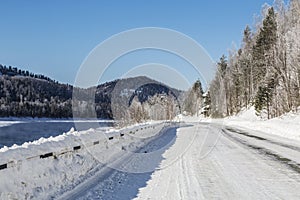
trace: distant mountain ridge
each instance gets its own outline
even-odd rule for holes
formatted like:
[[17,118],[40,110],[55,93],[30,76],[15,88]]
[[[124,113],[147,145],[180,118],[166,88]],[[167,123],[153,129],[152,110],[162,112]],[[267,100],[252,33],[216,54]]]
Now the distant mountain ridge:
[[[73,86],[69,84],[63,84],[48,77],[43,75],[38,75],[31,72],[19,69],[15,67],[7,67],[0,64],[0,117],[36,117],[59,118],[69,118],[73,117],[72,102]],[[94,90],[95,94],[94,107],[98,118],[107,119],[114,119],[116,114],[113,109],[118,108],[120,103],[119,98],[123,101],[127,101],[127,106],[131,97],[131,102],[134,96],[138,96],[138,100],[141,104],[153,96],[162,93],[166,95],[170,92],[174,96],[180,95],[181,91],[169,87],[163,84],[144,76],[131,78],[119,79],[101,84],[100,85],[85,89],[80,89],[83,94]],[[88,107],[82,107],[82,110],[87,113],[82,113],[82,117],[89,117],[89,111]],[[137,85],[140,89],[145,88],[137,93]],[[147,87],[146,83],[151,83],[151,87]],[[81,106],[85,104],[81,102],[77,102]],[[88,101],[88,99],[82,99],[82,101]]]

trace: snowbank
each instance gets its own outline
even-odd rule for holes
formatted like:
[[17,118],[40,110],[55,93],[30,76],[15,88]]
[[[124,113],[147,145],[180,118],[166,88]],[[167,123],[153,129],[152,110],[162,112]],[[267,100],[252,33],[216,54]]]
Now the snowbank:
[[250,109],[242,111],[238,115],[231,117],[225,118],[223,122],[224,124],[225,125],[238,127],[245,128],[253,130],[260,131],[265,133],[272,134],[283,137],[300,141],[300,111],[297,113],[293,113],[291,112],[279,117],[268,120],[263,120],[259,118],[259,117],[255,115],[255,111],[253,107],[250,108]]
[[0,150],[0,199],[50,199],[73,187],[82,181],[96,168],[103,167],[108,163],[118,158],[124,153],[124,148],[133,151],[138,148],[148,140],[145,139],[153,136],[163,128],[164,124],[155,122],[152,123],[140,124],[118,130],[116,129],[91,129],[79,132],[72,130],[56,137],[42,138],[33,142],[25,143],[20,146],[15,145],[9,148],[5,147]]
[[264,120],[257,116],[254,107],[250,107],[249,109],[245,109],[240,112],[236,115],[224,118],[216,119],[192,116],[184,116],[182,120],[186,122],[198,122],[213,123],[220,124],[224,126],[233,126],[238,128],[252,130],[261,132],[266,134],[278,136],[294,140],[300,141],[300,107],[298,113],[291,112],[279,117],[268,120]]

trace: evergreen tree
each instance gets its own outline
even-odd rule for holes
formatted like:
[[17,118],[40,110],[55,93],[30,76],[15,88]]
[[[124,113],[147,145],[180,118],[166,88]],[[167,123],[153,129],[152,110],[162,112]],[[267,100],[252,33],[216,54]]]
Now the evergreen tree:
[[198,114],[202,105],[202,97],[204,92],[203,91],[202,85],[200,80],[197,80],[193,85],[191,89],[187,92],[186,97],[184,101],[184,111],[185,111],[192,115]]
[[218,63],[218,69],[220,73],[222,78],[224,78],[226,73],[227,66],[228,66],[227,62],[226,57],[225,55],[221,55],[223,56],[221,57],[219,62]]
[[205,117],[209,117],[211,114],[211,98],[210,93],[208,90],[207,92],[203,94],[203,106],[201,115],[202,113],[204,116]]
[[[271,76],[275,76],[274,67],[275,62],[274,51],[277,40],[277,25],[275,12],[272,6],[268,11],[266,18],[263,20],[263,24],[256,39],[256,43],[254,47],[253,55],[254,61],[254,75],[253,73],[254,85],[258,88],[255,100],[255,106],[257,112],[260,113],[262,108],[261,105],[256,105],[257,103],[261,104],[258,99],[262,100],[261,96],[266,97],[265,100],[267,100],[266,104],[269,106],[272,93],[269,89],[263,89],[263,85],[267,85]],[[270,115],[268,106],[268,116]],[[266,94],[261,94],[262,92],[266,92]]]

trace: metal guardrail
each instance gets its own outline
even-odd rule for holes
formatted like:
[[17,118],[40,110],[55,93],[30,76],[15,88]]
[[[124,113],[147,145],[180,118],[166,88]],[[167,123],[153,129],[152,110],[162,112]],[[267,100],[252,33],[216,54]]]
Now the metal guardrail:
[[[49,152],[41,155],[33,156],[25,158],[25,160],[29,160],[37,158],[44,159],[50,158],[51,157],[56,158],[61,155],[68,153],[75,152],[77,152],[85,147],[87,145],[76,145],[78,146],[70,147],[72,148],[68,147],[58,152]],[[22,160],[17,160],[19,161],[11,161],[7,163],[1,164],[0,165],[0,171],[5,169],[14,167],[17,164],[21,164]],[[142,127],[138,129],[127,131],[128,136],[129,135],[132,135],[141,130],[151,129],[155,129],[156,127],[160,125],[161,124],[156,124],[158,125],[153,125]],[[99,145],[100,143],[100,141],[98,140],[93,142],[92,142],[90,146]],[[116,138],[115,136],[111,136],[107,138],[109,139],[107,140],[112,140]],[[121,132],[119,135],[120,138],[125,136],[125,133]]]

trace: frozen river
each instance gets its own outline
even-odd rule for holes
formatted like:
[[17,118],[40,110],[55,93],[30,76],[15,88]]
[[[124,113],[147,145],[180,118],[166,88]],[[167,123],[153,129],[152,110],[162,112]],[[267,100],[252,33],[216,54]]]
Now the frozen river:
[[73,126],[77,130],[85,130],[90,128],[94,128],[110,126],[114,124],[109,121],[76,121],[76,127],[73,120],[44,120],[40,121],[34,120],[27,120],[25,121],[1,121],[2,126],[0,126],[0,148],[6,146],[10,147],[14,144],[20,145],[26,142],[37,140],[42,137],[47,138],[51,136],[56,136],[69,131]]

